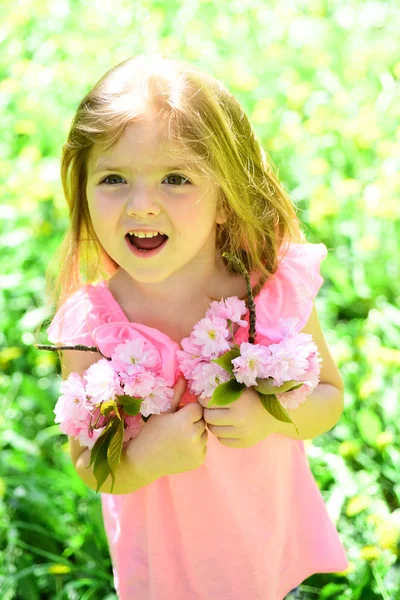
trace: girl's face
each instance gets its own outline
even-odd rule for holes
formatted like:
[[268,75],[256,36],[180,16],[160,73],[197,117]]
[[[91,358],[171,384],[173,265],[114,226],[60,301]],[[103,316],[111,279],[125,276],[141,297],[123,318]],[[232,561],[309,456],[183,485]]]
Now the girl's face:
[[[204,273],[204,260],[214,268],[216,263],[216,250],[215,245],[216,223],[224,223],[224,218],[217,213],[217,188],[194,165],[188,166],[177,164],[168,151],[168,141],[162,148],[156,118],[146,114],[143,120],[128,125],[115,146],[106,153],[99,146],[92,149],[88,164],[88,178],[86,190],[89,209],[94,229],[102,246],[115,262],[135,280],[144,283],[160,283],[175,274],[183,276],[192,274],[201,267]],[[147,254],[132,250],[127,232],[143,229],[165,234],[169,237],[158,252]]]

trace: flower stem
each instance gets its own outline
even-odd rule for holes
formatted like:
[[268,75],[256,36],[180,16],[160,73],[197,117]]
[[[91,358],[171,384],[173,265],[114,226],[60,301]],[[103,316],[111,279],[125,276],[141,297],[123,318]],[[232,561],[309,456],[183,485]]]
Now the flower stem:
[[233,341],[233,345],[232,348],[234,348],[238,350],[239,351],[240,349],[238,345],[235,340],[233,328],[233,324],[232,321],[229,320],[229,325],[231,332]]
[[254,299],[253,297],[251,283],[249,274],[241,260],[229,253],[225,252],[221,255],[233,264],[234,269],[243,275],[246,281],[247,295],[247,300],[246,304],[250,314],[249,319],[250,326],[249,331],[249,337],[248,339],[249,343],[253,344],[255,339],[256,325],[256,316]]
[[97,347],[93,346],[89,347],[84,345],[61,346],[45,345],[37,344],[33,344],[34,347],[40,350],[58,351],[61,350],[74,350],[90,352],[98,352],[102,356],[108,360],[111,360],[111,358],[104,355]]

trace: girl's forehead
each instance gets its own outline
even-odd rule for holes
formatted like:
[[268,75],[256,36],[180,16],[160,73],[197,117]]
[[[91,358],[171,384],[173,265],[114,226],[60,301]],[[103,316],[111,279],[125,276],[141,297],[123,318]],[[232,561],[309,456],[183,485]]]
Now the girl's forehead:
[[131,166],[135,163],[142,165],[147,164],[156,168],[157,166],[164,167],[174,165],[189,168],[193,170],[200,170],[201,159],[192,152],[177,136],[172,139],[165,127],[163,131],[154,120],[143,119],[127,125],[120,136],[112,145],[105,140],[92,146],[88,158],[88,167],[90,171],[106,170],[110,166],[116,167]]

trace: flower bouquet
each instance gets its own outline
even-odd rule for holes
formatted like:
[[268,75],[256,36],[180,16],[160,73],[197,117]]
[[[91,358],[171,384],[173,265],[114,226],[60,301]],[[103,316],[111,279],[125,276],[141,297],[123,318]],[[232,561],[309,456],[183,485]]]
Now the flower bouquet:
[[[170,408],[174,391],[159,374],[161,366],[160,355],[151,343],[140,339],[132,339],[118,345],[110,358],[104,357],[89,367],[82,376],[75,372],[71,373],[61,384],[61,394],[54,408],[55,422],[60,424],[60,431],[79,440],[80,444],[91,449],[89,467],[93,464],[93,472],[97,482],[97,492],[110,474],[112,481],[111,494],[115,484],[115,472],[120,460],[123,444],[136,437],[151,414],[160,414]],[[78,346],[44,346],[36,345],[40,349],[66,349],[99,351],[96,347]]]
[[268,345],[255,344],[256,314],[249,275],[240,261],[224,254],[234,262],[236,268],[245,276],[247,287],[247,302],[249,309],[249,341],[236,344],[234,326],[247,327],[247,322],[241,318],[246,314],[247,308],[245,302],[234,297],[212,302],[204,317],[196,324],[190,336],[181,340],[182,350],[177,352],[180,369],[189,383],[189,391],[203,399],[211,397],[208,406],[225,406],[237,400],[245,388],[252,386],[256,390],[265,409],[278,420],[292,423],[298,434],[298,430],[285,409],[295,409],[300,405],[318,384],[321,360],[317,347],[310,334],[295,333],[299,318],[278,319],[282,337],[281,342]]

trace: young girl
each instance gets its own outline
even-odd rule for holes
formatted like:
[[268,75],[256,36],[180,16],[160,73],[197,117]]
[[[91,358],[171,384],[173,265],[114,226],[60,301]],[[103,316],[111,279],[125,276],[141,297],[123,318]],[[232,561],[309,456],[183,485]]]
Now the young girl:
[[[50,341],[57,344],[118,345],[131,327],[162,350],[163,364],[176,393],[168,414],[153,415],[123,451],[112,495],[109,480],[100,488],[104,520],[112,561],[116,590],[121,600],[280,600],[313,573],[342,571],[349,566],[337,532],[330,520],[309,467],[303,442],[333,428],[343,411],[343,382],[324,339],[313,301],[323,282],[319,265],[328,252],[324,244],[307,244],[292,204],[269,165],[265,153],[239,103],[218,81],[180,62],[157,57],[140,56],[123,62],[107,72],[79,104],[62,157],[62,180],[70,211],[70,227],[63,245],[59,277],[52,284],[58,299],[58,310],[47,333]],[[176,352],[213,301],[233,296],[246,299],[245,279],[233,271],[221,253],[227,251],[240,258],[251,275],[257,315],[257,344],[281,341],[278,317],[298,317],[297,330],[312,334],[323,360],[318,387],[298,409],[289,412],[299,431],[299,436],[292,424],[279,422],[264,409],[255,390],[247,388],[237,401],[225,408],[213,407],[191,395],[177,367]],[[70,437],[70,454],[78,474],[91,489],[97,489],[92,467],[88,469],[90,451]],[[101,357],[100,353],[62,351],[62,376],[84,371]]]

